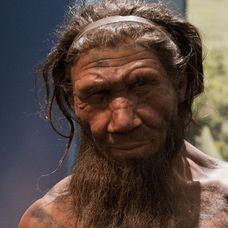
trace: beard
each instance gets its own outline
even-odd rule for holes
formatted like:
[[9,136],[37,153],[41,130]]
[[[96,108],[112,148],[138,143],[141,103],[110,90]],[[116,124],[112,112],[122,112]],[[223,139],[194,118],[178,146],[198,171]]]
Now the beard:
[[181,189],[178,189],[172,174],[172,161],[177,157],[183,143],[183,127],[178,117],[175,117],[170,123],[166,130],[166,136],[158,151],[146,159],[136,159],[126,163],[122,163],[108,157],[105,152],[99,151],[87,126],[81,124],[81,143],[76,165],[74,166],[70,187],[70,194],[73,199],[75,215],[77,222],[82,223],[84,227],[116,227],[176,227],[177,223],[176,219],[178,212],[178,205],[177,194],[180,195]]

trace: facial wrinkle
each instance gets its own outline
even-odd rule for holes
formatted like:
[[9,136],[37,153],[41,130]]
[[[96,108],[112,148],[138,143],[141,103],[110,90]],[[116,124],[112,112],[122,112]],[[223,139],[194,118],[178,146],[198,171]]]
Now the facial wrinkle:
[[[94,60],[87,62],[86,60],[86,64],[83,65],[85,66],[81,66],[79,67],[83,70],[89,68],[97,67],[101,67],[101,62],[103,63],[108,61],[112,61],[112,62],[116,60],[118,61],[122,61],[127,58],[128,58],[130,62],[131,60],[134,61],[134,57],[135,58],[137,57],[137,60],[138,61],[141,59],[136,56],[141,55],[141,53],[145,52],[145,50],[142,50],[138,51],[132,52],[126,55],[122,55],[121,57],[117,56],[118,57],[112,56],[113,57],[108,56],[106,57],[102,57],[98,59],[94,59]],[[142,56],[142,60],[145,59],[151,59],[150,57],[146,58]],[[93,52],[95,52],[94,54],[96,55],[96,51]],[[78,63],[76,61],[76,63],[74,65]],[[81,57],[83,57],[82,55]],[[90,66],[91,65],[93,66]]]

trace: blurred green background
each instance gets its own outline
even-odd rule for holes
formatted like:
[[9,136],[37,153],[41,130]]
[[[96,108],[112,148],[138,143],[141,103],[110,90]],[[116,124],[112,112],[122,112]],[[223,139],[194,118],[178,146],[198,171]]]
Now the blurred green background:
[[227,14],[228,6],[228,0],[222,0],[216,1],[214,0],[189,0],[187,6],[187,19],[199,29],[204,45],[204,51],[205,91],[203,95],[196,99],[194,106],[194,118],[196,122],[189,131],[188,138],[192,143],[206,153],[214,157],[228,161],[228,83],[228,12]]

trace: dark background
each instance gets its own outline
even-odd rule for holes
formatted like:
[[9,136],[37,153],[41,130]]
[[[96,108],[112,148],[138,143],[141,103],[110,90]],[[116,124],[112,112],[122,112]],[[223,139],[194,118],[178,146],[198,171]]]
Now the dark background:
[[64,20],[64,15],[67,10],[67,5],[72,1],[68,0],[67,1],[57,0],[53,1],[43,0],[38,1],[20,0],[10,0],[6,1],[1,1],[1,18],[0,22],[1,32],[0,41],[1,39],[0,96],[0,122],[1,126],[0,135],[0,181],[0,228],[16,228],[20,218],[29,205],[46,192],[46,190],[60,179],[67,175],[67,164],[65,163],[61,169],[54,174],[41,179],[39,183],[41,190],[37,188],[38,180],[41,175],[49,173],[56,167],[64,149],[64,145],[65,141],[59,136],[53,132],[49,125],[44,120],[39,117],[35,103],[34,86],[35,70],[39,63],[44,59],[51,47],[55,38],[54,33],[56,26]]
[[0,22],[1,28],[1,38],[0,97],[1,106],[0,111],[0,121],[1,125],[0,136],[0,150],[1,154],[0,161],[0,228],[16,228],[20,218],[24,211],[32,202],[43,194],[48,187],[67,174],[66,165],[60,169],[57,173],[48,177],[41,179],[40,184],[42,192],[37,189],[38,178],[43,174],[50,173],[56,166],[60,158],[64,148],[64,140],[52,131],[49,125],[42,119],[38,116],[34,96],[34,80],[36,67],[47,54],[51,47],[55,36],[53,34],[57,24],[61,23],[64,18],[64,14],[67,9],[68,1],[57,0],[53,1],[42,0],[38,1],[20,0],[11,0],[7,1],[1,1],[1,18]]

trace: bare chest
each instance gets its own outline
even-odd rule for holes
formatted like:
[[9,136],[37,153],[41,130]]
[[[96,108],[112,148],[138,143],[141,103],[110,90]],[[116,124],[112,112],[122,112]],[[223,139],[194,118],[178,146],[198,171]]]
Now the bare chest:
[[214,227],[219,228],[228,228],[228,194],[227,194],[223,191],[221,191],[221,189],[211,186],[204,189],[202,189],[200,200],[200,206],[199,223],[199,227],[206,228]]

